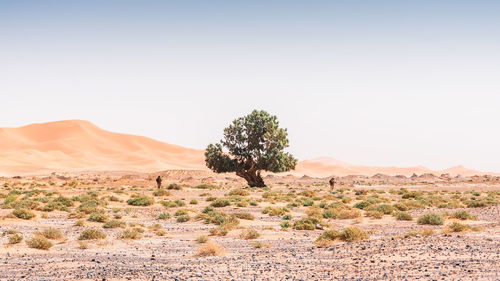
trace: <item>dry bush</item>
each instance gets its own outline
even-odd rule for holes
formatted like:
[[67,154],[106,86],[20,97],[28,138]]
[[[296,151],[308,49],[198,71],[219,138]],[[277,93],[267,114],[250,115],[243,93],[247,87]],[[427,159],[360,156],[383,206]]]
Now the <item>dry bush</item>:
[[254,220],[255,218],[251,213],[247,212],[239,212],[241,213],[236,213],[235,216],[239,219],[250,220]]
[[97,229],[86,229],[79,235],[78,240],[86,240],[103,239],[107,237],[107,235],[103,232]]
[[205,243],[198,247],[197,252],[197,256],[216,256],[224,254],[226,252],[225,250],[221,245],[214,242],[210,241]]
[[55,240],[63,239],[64,237],[60,230],[53,228],[49,228],[47,229],[46,229],[42,232],[39,234],[41,235],[48,239]]
[[46,250],[50,249],[53,245],[53,243],[43,236],[39,235],[35,235],[34,237],[26,241],[26,244],[31,248]]
[[357,218],[361,216],[361,212],[357,209],[346,210],[344,209],[345,210],[340,210],[338,214],[338,218],[341,219],[353,219]]
[[29,220],[35,217],[36,216],[31,210],[24,208],[20,208],[15,210],[11,213],[16,217],[19,218],[26,220]]
[[240,238],[249,240],[250,239],[255,239],[261,236],[260,235],[255,229],[249,229],[247,230],[246,230],[241,233],[240,234]]
[[442,214],[438,213],[431,212],[422,215],[419,217],[417,223],[419,224],[438,225],[442,225],[444,222],[444,218]]
[[127,229],[123,231],[119,233],[118,233],[117,237],[118,239],[129,240],[134,240],[141,239],[141,236],[139,231],[136,230],[138,229]]
[[201,235],[197,237],[196,240],[199,243],[205,243],[209,241],[209,237],[205,235]]
[[23,240],[23,236],[21,235],[22,234],[17,233],[13,234],[14,235],[9,236],[8,240],[8,244],[17,244],[19,243]]

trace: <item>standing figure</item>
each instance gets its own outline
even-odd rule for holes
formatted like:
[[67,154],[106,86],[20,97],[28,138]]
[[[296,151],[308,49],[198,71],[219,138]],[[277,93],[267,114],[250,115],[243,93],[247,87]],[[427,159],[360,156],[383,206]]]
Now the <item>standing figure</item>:
[[158,176],[156,179],[157,187],[160,188],[161,188],[162,183],[162,179],[161,176]]
[[332,177],[329,182],[331,189],[332,191],[334,189],[335,185],[335,179],[336,178]]

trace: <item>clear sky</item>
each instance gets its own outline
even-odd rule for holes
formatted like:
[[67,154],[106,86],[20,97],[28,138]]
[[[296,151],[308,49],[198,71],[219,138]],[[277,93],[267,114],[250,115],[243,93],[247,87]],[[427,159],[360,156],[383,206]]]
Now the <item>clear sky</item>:
[[283,126],[288,128],[292,152],[300,159],[327,156],[355,164],[404,166],[423,165],[437,169],[462,164],[470,168],[500,172],[500,1],[440,1],[436,0],[402,1],[236,1],[39,1],[5,0],[0,2],[0,127],[15,127],[30,123],[70,119],[88,120],[107,130],[143,135],[167,142],[195,148],[204,148],[209,143],[220,139],[223,129],[230,121],[255,109],[264,109],[278,116]]

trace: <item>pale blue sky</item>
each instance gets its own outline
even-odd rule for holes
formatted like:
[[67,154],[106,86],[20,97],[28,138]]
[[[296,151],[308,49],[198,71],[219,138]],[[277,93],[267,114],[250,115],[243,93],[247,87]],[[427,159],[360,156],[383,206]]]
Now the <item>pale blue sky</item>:
[[37,122],[71,119],[88,120],[107,130],[143,135],[167,142],[200,149],[221,138],[223,128],[232,120],[255,109],[264,109],[276,115],[289,131],[292,152],[301,159],[328,156],[356,164],[395,166],[423,165],[438,169],[460,164],[477,169],[500,171],[500,134],[498,124],[500,117],[500,33],[499,2],[491,1],[177,1],[1,1],[0,9],[0,127],[12,127]]

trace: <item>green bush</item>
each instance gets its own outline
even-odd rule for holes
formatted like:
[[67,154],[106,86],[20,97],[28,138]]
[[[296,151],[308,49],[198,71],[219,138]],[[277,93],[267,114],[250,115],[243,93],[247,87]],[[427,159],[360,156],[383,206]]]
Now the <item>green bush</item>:
[[29,209],[21,208],[22,209],[17,209],[12,212],[13,215],[17,217],[25,220],[29,220],[35,217],[36,215],[31,211]]
[[100,222],[103,223],[107,221],[108,221],[109,217],[104,211],[99,211],[91,213],[88,219],[88,221],[96,222]]
[[181,190],[182,188],[181,186],[175,183],[170,184],[167,188],[167,189],[172,190]]
[[285,229],[290,227],[291,225],[289,221],[287,220],[283,221],[280,223],[281,228]]
[[169,213],[163,212],[159,214],[157,218],[160,219],[164,220],[169,219],[171,218],[169,217],[171,217]]
[[103,226],[103,228],[110,228],[125,227],[126,225],[126,223],[122,221],[118,220],[113,220],[106,222]]
[[444,221],[444,218],[442,214],[438,213],[427,213],[422,215],[418,218],[418,219],[417,223],[419,224],[438,225],[443,225]]
[[269,205],[267,208],[266,206],[262,212],[263,214],[267,214],[270,216],[281,216],[285,215],[286,212],[288,212],[288,209],[284,208],[270,207]]
[[453,217],[459,219],[463,220],[467,220],[469,219],[473,220],[477,219],[477,217],[472,215],[467,211],[465,210],[461,210],[463,211],[458,211],[453,214]]
[[333,230],[325,230],[317,239],[315,243],[318,245],[327,245],[331,243],[336,240],[341,240],[349,242],[364,240],[369,239],[369,235],[364,231],[356,227],[346,227],[343,231]]
[[302,219],[301,219],[294,222],[293,227],[294,229],[299,230],[313,230],[317,227],[315,226],[321,222],[319,219],[312,217],[307,217]]
[[413,220],[412,216],[410,216],[412,215],[406,212],[397,212],[395,213],[394,214],[394,218],[395,216],[397,220],[402,220],[409,221]]
[[103,232],[97,229],[86,229],[79,235],[78,240],[86,240],[103,239],[107,237],[107,235]]
[[149,206],[153,204],[154,204],[154,199],[150,197],[143,195],[136,195],[138,196],[134,196],[128,200],[127,199],[127,203],[130,205],[137,206]]
[[454,222],[448,226],[454,232],[461,232],[469,229],[472,227],[469,225],[456,222]]
[[230,205],[230,201],[228,199],[222,198],[218,198],[209,205],[217,208],[229,206]]
[[364,209],[370,205],[370,203],[366,201],[362,201],[357,203],[352,207],[360,209]]

